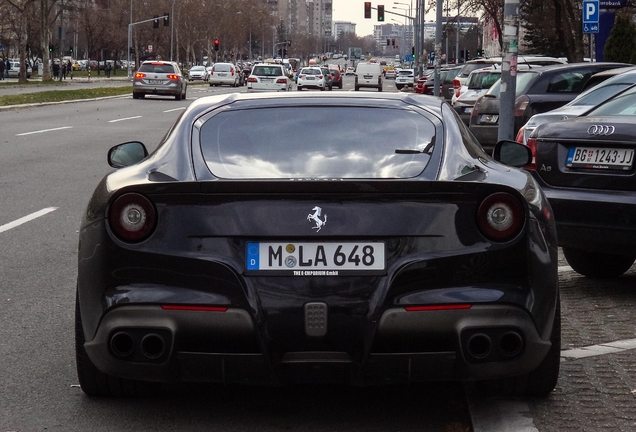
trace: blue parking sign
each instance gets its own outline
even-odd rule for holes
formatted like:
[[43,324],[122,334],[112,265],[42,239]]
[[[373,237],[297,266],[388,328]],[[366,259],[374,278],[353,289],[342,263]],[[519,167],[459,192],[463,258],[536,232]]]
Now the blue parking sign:
[[599,33],[599,0],[584,0],[582,6],[582,13],[583,33]]

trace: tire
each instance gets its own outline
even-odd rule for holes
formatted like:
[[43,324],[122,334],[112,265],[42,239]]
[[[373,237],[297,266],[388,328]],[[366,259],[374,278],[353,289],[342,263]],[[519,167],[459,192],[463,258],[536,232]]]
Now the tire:
[[343,86],[342,82],[341,82],[338,87],[340,90],[341,88],[342,90]]
[[575,248],[563,247],[563,253],[569,265],[578,273],[587,277],[601,279],[606,279],[618,277],[625,273],[636,262],[636,257],[628,255],[623,255],[595,252],[591,252]]
[[209,86],[211,87],[214,85],[211,83],[209,83]]
[[297,90],[300,91],[302,91],[302,86],[297,86]]
[[396,85],[397,90],[401,90],[403,86],[399,85]]
[[321,91],[325,91],[325,87],[321,87],[320,89]]
[[514,377],[476,382],[478,388],[484,393],[488,395],[526,397],[544,397],[548,395],[553,391],[557,384],[560,366],[561,336],[561,322],[560,297],[557,297],[557,302],[554,321],[550,340],[552,345],[545,358],[536,369],[525,375]]
[[132,95],[133,99],[139,99],[140,95],[139,97],[139,93],[135,92],[133,92]]
[[355,87],[355,91],[359,91],[360,88],[357,86]]
[[175,100],[179,101],[180,100],[182,99],[182,93],[180,92],[179,94],[175,95]]
[[82,391],[89,396],[110,396],[123,397],[138,396],[148,396],[157,392],[161,385],[160,383],[148,382],[116,378],[103,373],[97,369],[88,356],[83,346],[85,341],[82,323],[78,292],[76,292],[75,323],[75,345],[77,374]]

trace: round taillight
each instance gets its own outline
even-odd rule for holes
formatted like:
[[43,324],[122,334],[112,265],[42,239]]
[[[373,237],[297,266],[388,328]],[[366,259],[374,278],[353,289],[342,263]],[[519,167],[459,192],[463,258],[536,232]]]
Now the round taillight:
[[495,193],[483,200],[478,209],[477,216],[477,224],[480,231],[484,236],[490,240],[498,242],[503,242],[510,241],[519,234],[523,227],[525,218],[525,214],[524,207],[518,199],[507,193]]
[[119,239],[128,242],[139,242],[147,238],[154,230],[156,225],[157,217],[155,209],[151,202],[144,196],[134,193],[128,193],[117,198],[110,207],[109,216],[109,223],[112,230]]

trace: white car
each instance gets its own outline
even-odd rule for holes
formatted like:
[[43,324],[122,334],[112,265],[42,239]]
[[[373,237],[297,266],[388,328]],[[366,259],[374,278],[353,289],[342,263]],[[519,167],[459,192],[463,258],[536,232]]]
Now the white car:
[[395,79],[397,75],[395,69],[387,69],[385,73],[385,79]]
[[346,72],[345,74],[348,75],[354,75],[355,73],[355,69],[352,67],[347,67]]
[[212,86],[229,85],[234,87],[238,87],[240,82],[240,73],[235,66],[231,63],[215,63],[212,68],[212,72],[208,79],[209,85]]
[[189,71],[188,73],[189,81],[199,80],[206,81],[208,77],[208,74],[206,69],[205,66],[192,66]]
[[[9,59],[9,68],[7,72],[8,73],[8,77],[15,78],[19,77],[20,65],[20,60],[18,59]],[[31,67],[27,65],[26,68],[26,74],[27,78],[30,78],[32,72]]]
[[401,69],[397,74],[395,81],[396,88],[399,90],[406,86],[410,87],[414,87],[415,77],[414,73],[414,69]]
[[455,110],[467,126],[470,122],[470,116],[477,99],[487,92],[490,87],[501,77],[501,70],[499,67],[495,68],[488,68],[475,70],[470,73],[468,78],[462,86],[454,92],[452,99],[452,104]]
[[272,91],[291,91],[292,87],[292,79],[288,77],[284,66],[277,64],[257,64],[252,69],[251,73],[247,79],[247,92]]
[[319,90],[324,91],[328,86],[327,80],[321,68],[317,66],[307,67],[301,69],[298,75],[297,88],[300,91],[305,88],[314,88]]

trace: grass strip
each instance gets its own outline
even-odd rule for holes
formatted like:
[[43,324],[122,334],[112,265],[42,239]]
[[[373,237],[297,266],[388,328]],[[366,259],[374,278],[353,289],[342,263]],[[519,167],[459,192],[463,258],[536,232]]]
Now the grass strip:
[[41,103],[58,102],[72,100],[90,99],[103,97],[124,95],[132,93],[132,86],[123,86],[121,87],[116,87],[69,90],[55,90],[38,92],[15,95],[10,95],[0,96],[0,106],[7,106],[28,104]]

